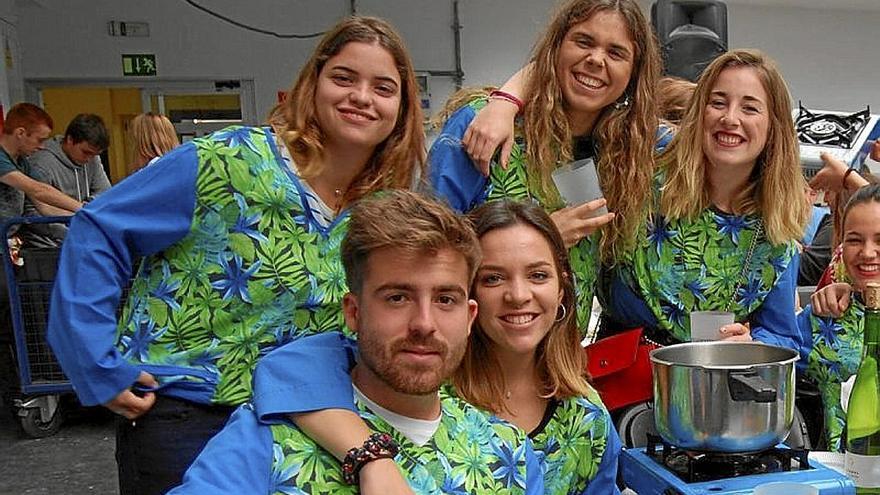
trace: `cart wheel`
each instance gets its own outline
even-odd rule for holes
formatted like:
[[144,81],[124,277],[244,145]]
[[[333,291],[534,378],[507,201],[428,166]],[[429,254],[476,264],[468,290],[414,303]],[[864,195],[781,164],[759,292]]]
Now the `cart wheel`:
[[56,409],[55,413],[48,422],[44,422],[41,417],[41,412],[39,408],[29,408],[19,412],[19,416],[20,424],[26,435],[32,438],[46,438],[54,435],[59,431],[62,421],[61,407]]

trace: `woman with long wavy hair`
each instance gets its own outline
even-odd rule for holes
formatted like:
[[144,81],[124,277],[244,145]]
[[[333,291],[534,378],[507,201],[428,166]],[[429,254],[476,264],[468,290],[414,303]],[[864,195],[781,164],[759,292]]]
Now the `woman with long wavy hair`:
[[[526,79],[522,117],[517,120],[510,162],[507,167],[493,166],[483,176],[462,145],[466,129],[485,104],[513,106],[488,94],[453,97],[444,125],[429,154],[430,178],[435,192],[460,211],[467,211],[487,200],[508,198],[536,200],[549,212],[569,248],[578,295],[577,325],[585,332],[589,318],[594,286],[601,262],[613,263],[633,247],[638,227],[642,224],[650,195],[658,122],[655,112],[654,94],[659,74],[660,59],[653,33],[638,4],[631,0],[570,0],[562,6],[535,47]],[[593,157],[610,214],[593,216],[604,200],[566,207],[550,177],[553,171],[569,162]]]
[[[251,398],[253,370],[259,358],[272,349],[302,335],[342,327],[341,299],[347,290],[339,252],[351,202],[371,192],[388,188],[410,188],[424,165],[424,138],[412,63],[400,37],[387,22],[373,17],[345,18],[325,34],[285,99],[272,113],[269,127],[231,127],[182,145],[98,198],[74,218],[63,249],[51,305],[48,339],[83,405],[103,405],[120,416],[116,442],[121,494],[162,493],[175,484],[209,438],[223,426],[233,409]],[[138,257],[144,258],[118,322],[117,305]]]

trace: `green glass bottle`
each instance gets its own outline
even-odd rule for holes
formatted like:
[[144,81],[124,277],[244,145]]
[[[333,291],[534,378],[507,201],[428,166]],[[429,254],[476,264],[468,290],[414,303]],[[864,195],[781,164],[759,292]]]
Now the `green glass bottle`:
[[868,283],[863,294],[865,302],[864,329],[864,344],[862,352],[862,358],[848,403],[846,431],[847,435],[845,464],[847,475],[855,481],[858,494],[880,494],[880,373],[877,366],[880,361],[880,284]]

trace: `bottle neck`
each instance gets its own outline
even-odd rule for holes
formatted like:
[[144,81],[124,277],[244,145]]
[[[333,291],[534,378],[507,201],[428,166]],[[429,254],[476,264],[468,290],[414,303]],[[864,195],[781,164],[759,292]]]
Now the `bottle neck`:
[[864,329],[864,345],[866,352],[876,357],[880,357],[880,309],[865,308]]

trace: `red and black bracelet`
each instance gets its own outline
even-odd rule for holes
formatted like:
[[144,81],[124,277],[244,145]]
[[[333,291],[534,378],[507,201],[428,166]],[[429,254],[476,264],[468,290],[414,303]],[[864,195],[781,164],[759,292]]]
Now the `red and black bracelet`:
[[393,438],[388,433],[373,433],[364,443],[361,447],[352,448],[346,454],[342,463],[341,468],[344,481],[350,485],[354,485],[358,483],[358,476],[361,469],[368,463],[378,459],[389,458],[393,458],[399,453],[399,447]]
[[510,93],[500,90],[494,90],[489,93],[489,99],[496,99],[506,101],[516,106],[518,110],[518,113],[522,113],[524,106],[523,101],[514,95]]

